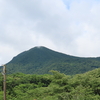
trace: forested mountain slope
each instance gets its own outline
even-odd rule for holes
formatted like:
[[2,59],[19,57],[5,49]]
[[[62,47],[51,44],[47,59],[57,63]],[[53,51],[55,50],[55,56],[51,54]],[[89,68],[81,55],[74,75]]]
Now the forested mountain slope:
[[27,51],[21,53],[15,57],[8,63],[6,64],[7,66],[7,71],[8,73],[12,73],[21,72],[27,74],[45,74],[49,73],[50,70],[56,70],[61,72],[62,73],[68,74],[70,75],[74,74],[83,73],[100,67],[100,60],[99,56],[98,58],[86,58],[76,57],[61,53],[54,51],[45,47],[41,47],[43,46],[39,47],[35,47]]

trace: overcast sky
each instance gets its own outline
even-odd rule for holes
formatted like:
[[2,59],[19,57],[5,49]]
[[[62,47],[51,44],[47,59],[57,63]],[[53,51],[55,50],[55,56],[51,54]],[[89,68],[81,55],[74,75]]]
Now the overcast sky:
[[71,55],[82,57],[100,57],[100,0],[0,0],[0,64],[4,64],[10,61],[12,58],[20,53],[36,46],[44,46],[51,49],[64,53]]

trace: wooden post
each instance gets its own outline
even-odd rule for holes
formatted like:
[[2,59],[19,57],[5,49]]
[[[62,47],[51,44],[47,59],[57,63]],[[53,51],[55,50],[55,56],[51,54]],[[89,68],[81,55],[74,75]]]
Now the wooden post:
[[6,100],[6,67],[7,66],[3,65],[3,75],[4,77],[3,84],[4,96],[4,100]]

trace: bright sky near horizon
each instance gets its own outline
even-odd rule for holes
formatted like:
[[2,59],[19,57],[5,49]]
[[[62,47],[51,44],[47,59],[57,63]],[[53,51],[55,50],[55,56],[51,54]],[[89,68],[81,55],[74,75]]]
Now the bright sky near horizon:
[[36,46],[44,46],[51,49],[64,53],[71,55],[83,57],[100,57],[100,5],[100,0],[0,0],[0,64],[4,64],[8,62],[15,56],[20,53]]

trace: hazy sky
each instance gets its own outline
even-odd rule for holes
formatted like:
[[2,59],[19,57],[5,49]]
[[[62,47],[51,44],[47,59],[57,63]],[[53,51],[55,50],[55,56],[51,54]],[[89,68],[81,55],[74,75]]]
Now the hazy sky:
[[71,55],[85,57],[99,57],[100,55],[100,0],[0,0],[0,64],[4,64],[8,62],[15,56],[20,53],[36,46],[44,46],[57,51],[65,53]]

